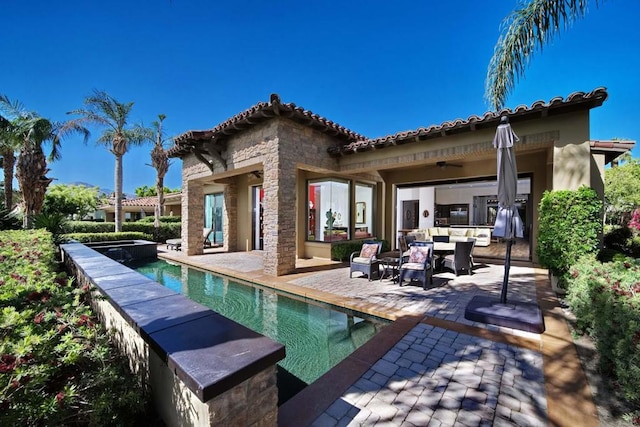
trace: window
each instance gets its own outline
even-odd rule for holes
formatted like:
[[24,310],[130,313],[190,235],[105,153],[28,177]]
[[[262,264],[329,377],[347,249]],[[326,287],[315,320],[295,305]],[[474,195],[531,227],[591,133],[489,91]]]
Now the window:
[[357,183],[355,186],[355,231],[354,238],[368,238],[372,236],[373,230],[373,186]]
[[332,179],[325,180],[309,181],[308,186],[308,206],[307,239],[313,241],[318,241],[329,242],[350,239],[350,203],[349,182],[347,181]]

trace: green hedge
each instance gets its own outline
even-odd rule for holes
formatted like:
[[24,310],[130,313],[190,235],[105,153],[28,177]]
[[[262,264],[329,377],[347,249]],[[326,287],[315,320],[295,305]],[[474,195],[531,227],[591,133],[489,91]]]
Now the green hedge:
[[[181,237],[181,223],[161,223],[157,230],[152,223],[138,222],[125,222],[122,226],[122,232],[140,232],[152,237],[148,239],[156,242],[163,243],[167,240]],[[115,223],[111,222],[99,223],[80,221],[71,221],[69,225],[71,233],[112,233],[115,228]]]
[[[160,216],[160,219],[159,217],[161,223],[180,223],[181,221],[181,217],[179,216]],[[136,222],[149,223],[153,223],[154,221],[154,216],[147,216],[145,217],[140,219]]]
[[572,265],[574,265],[581,256],[598,251],[599,236],[602,231],[602,221],[601,217],[602,203],[597,194],[593,189],[584,186],[576,190],[545,191],[539,207],[539,211],[537,256],[540,264],[548,269],[563,282],[564,276]]
[[109,336],[89,307],[88,300],[89,288],[77,289],[72,278],[56,271],[55,252],[51,234],[43,230],[0,232],[0,339],[0,426],[38,426],[141,425],[147,421],[151,414],[145,413],[149,401],[141,386],[128,369],[128,362],[109,344]]
[[[351,253],[356,251],[360,251],[364,242],[372,239],[363,239],[365,240],[349,241],[342,242],[336,243],[332,243],[331,252],[331,259],[339,261],[345,261],[349,260]],[[382,252],[386,252],[390,250],[390,246],[388,241],[382,240],[383,244],[382,248]]]
[[616,379],[626,398],[636,404],[640,404],[640,328],[640,261],[632,258],[606,263],[599,263],[592,254],[582,258],[571,268],[567,278],[568,291],[567,300],[577,320],[578,327],[594,337],[600,357],[601,368]]
[[73,240],[83,243],[111,241],[126,240],[148,240],[153,241],[152,236],[141,232],[124,232],[116,233],[113,232],[109,233],[70,233],[62,235],[62,239],[66,241]]

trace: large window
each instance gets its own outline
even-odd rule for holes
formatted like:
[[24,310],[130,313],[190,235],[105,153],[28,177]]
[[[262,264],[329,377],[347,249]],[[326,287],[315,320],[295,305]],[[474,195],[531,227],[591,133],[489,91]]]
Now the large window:
[[350,239],[350,203],[349,182],[347,181],[332,179],[309,181],[308,188],[308,207],[307,240],[329,242]]

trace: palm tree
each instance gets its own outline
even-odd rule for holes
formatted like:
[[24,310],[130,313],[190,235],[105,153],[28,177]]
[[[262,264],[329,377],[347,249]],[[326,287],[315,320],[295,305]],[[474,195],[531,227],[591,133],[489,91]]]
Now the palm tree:
[[[17,143],[19,151],[16,167],[16,176],[21,190],[24,213],[23,225],[26,229],[31,227],[34,215],[40,213],[44,201],[46,190],[52,179],[45,176],[49,171],[46,162],[60,159],[60,149],[62,138],[73,133],[80,133],[84,135],[85,142],[89,135],[88,130],[78,124],[57,122],[41,117],[37,113],[26,111],[19,102],[11,102],[5,97],[0,97],[0,106],[12,119],[8,139]],[[43,145],[47,142],[51,142],[51,151],[47,159],[43,151]]]
[[129,118],[134,102],[121,103],[103,91],[94,90],[93,94],[87,97],[84,102],[85,108],[72,111],[68,113],[81,116],[72,121],[76,124],[85,125],[95,125],[105,128],[97,143],[105,146],[115,157],[115,232],[122,231],[123,214],[122,209],[122,196],[123,179],[122,160],[131,145],[141,145],[146,139],[146,134],[138,127],[127,128]]
[[[17,146],[12,123],[5,117],[0,114],[0,156],[2,159],[2,164],[4,179],[4,205],[7,210],[11,211],[13,207],[13,181],[16,157],[15,154]],[[4,98],[5,102],[9,102],[7,98],[0,95],[0,97]]]
[[[576,20],[585,16],[587,12],[588,0],[529,0],[526,4],[509,15],[503,23],[504,30],[497,43],[489,65],[485,85],[485,97],[488,102],[496,111],[501,109],[504,105],[507,97],[514,87],[517,79],[523,76],[525,68],[528,64],[536,47],[542,48],[564,29]],[[596,6],[599,1],[595,0]]]
[[154,212],[154,227],[160,227],[160,219],[159,219],[164,203],[164,178],[169,168],[170,164],[167,152],[164,148],[163,122],[166,117],[164,114],[159,114],[158,119],[160,120],[152,122],[152,131],[155,137],[154,146],[150,154],[152,162],[151,166],[155,169],[157,174],[156,181],[157,203]]

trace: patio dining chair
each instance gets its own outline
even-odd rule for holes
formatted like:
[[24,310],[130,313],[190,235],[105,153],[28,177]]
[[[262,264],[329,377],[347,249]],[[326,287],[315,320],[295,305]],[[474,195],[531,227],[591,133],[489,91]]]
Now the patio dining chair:
[[399,285],[402,286],[405,279],[412,280],[419,280],[422,284],[423,289],[426,289],[427,283],[433,284],[433,242],[414,242],[409,246],[408,255],[401,257],[401,262],[399,268]]
[[455,275],[458,276],[460,272],[465,271],[470,275],[472,275],[473,265],[473,261],[472,252],[475,245],[475,239],[470,238],[465,242],[456,242],[455,247],[454,254],[445,256],[443,262],[444,267],[454,271]]
[[360,251],[353,252],[350,256],[350,278],[352,278],[352,274],[355,270],[368,276],[368,280],[371,281],[374,271],[379,277],[380,271],[379,273],[380,262],[378,258],[382,248],[382,241],[365,241]]

